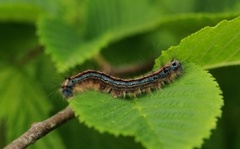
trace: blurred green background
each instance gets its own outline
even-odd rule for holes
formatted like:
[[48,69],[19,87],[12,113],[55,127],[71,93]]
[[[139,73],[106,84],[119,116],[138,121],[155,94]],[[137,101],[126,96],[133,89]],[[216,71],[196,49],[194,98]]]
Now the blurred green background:
[[[112,10],[114,5],[118,8],[117,2],[105,0],[93,0],[91,1],[83,0],[0,0],[0,91],[1,95],[0,102],[0,149],[28,129],[31,123],[44,120],[66,106],[67,104],[57,92],[61,84],[65,77],[74,73],[74,69],[70,71],[63,71],[59,72],[58,59],[54,58],[54,52],[50,50],[46,50],[42,45],[46,41],[39,30],[42,18],[57,18],[72,26],[79,31],[85,40],[89,40],[102,35],[104,31],[108,31],[107,24],[104,29],[97,30],[102,26],[96,18],[100,18],[105,16],[105,22],[109,21],[108,14]],[[144,62],[159,56],[162,50],[166,50],[171,46],[178,45],[183,38],[193,33],[206,26],[213,26],[222,20],[227,19],[231,19],[238,16],[240,8],[240,0],[186,0],[182,1],[172,0],[151,0],[140,1],[136,0],[129,2],[130,9],[140,12],[138,18],[139,22],[147,16],[142,16],[146,10],[140,8],[145,2],[149,4],[149,8],[153,9],[150,15],[149,24],[144,27],[140,27],[133,31],[125,31],[116,35],[112,35],[116,29],[111,23],[109,29],[110,35],[113,39],[99,49],[100,54],[113,65],[121,65]],[[239,90],[240,86],[240,66],[230,66],[226,67],[209,70],[211,74],[215,77],[223,92],[224,99],[223,116],[218,120],[217,129],[213,130],[210,139],[206,140],[202,148],[207,149],[217,148],[220,149],[240,149],[240,94]],[[101,134],[92,128],[87,128],[84,124],[80,124],[76,119],[65,124],[30,147],[33,148],[90,148],[94,149],[107,148],[132,148],[143,148],[140,143],[135,143],[134,138],[119,136],[118,138],[106,133]],[[76,70],[95,69],[99,69],[98,64],[92,58],[86,57],[83,62],[79,62]],[[99,16],[92,16],[90,9],[98,10]],[[73,64],[68,64],[66,68],[72,68]],[[122,19],[120,15],[115,19]],[[33,101],[36,96],[38,101]],[[16,131],[12,128],[18,128]],[[57,28],[58,24],[54,24]],[[45,45],[51,47],[52,45]]]

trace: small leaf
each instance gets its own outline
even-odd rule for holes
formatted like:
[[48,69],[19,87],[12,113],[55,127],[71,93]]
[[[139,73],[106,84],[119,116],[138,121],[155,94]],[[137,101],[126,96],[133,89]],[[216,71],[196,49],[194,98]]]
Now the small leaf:
[[187,148],[200,147],[203,142],[203,139],[209,137],[211,129],[215,128],[216,124],[216,118],[222,114],[220,109],[223,104],[222,97],[220,96],[221,92],[217,84],[210,74],[193,64],[185,63],[183,75],[171,84],[166,86],[162,90],[156,91],[151,94],[145,95],[137,99],[128,100],[124,99],[115,99],[111,96],[107,94],[92,92],[83,93],[70,100],[70,105],[74,110],[80,121],[86,123],[89,127],[93,127],[102,132],[108,132],[116,135],[133,136],[147,148],[152,149],[171,148]]
[[[162,61],[166,62],[175,57],[175,58],[190,61],[202,66],[207,69],[225,66],[231,65],[235,65],[240,64],[240,27],[239,29],[240,21],[240,16],[234,19],[229,21],[224,20],[217,25],[213,27],[206,27],[195,33],[186,38],[184,38],[178,46],[172,47],[168,50],[163,52],[161,57],[156,61]],[[156,69],[157,67],[160,65],[156,65]]]

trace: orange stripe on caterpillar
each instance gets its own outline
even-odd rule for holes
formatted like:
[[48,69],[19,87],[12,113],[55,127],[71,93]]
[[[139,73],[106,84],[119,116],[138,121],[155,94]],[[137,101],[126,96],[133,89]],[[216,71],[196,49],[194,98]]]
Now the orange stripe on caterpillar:
[[83,92],[90,89],[106,93],[112,94],[115,98],[128,96],[132,97],[136,97],[142,94],[151,92],[151,90],[162,88],[166,83],[170,83],[182,74],[183,69],[182,65],[179,61],[174,59],[156,71],[148,75],[137,78],[131,79],[123,79],[110,76],[104,73],[99,71],[91,70],[84,71],[68,78],[63,82],[62,87],[62,93],[65,98],[73,97],[73,93]]

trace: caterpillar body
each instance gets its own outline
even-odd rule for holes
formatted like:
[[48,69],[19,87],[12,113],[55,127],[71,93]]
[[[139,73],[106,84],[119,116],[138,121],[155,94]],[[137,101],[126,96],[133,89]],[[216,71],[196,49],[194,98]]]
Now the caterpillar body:
[[172,61],[166,64],[159,69],[152,73],[144,76],[132,79],[123,79],[111,76],[99,71],[91,70],[84,71],[68,78],[64,81],[61,88],[63,96],[67,98],[73,97],[73,94],[85,91],[90,89],[102,92],[111,94],[115,98],[124,98],[127,96],[136,98],[138,96],[146,93],[150,93],[153,90],[160,89],[166,84],[172,82],[182,74],[183,68],[181,63],[177,60],[173,59]]

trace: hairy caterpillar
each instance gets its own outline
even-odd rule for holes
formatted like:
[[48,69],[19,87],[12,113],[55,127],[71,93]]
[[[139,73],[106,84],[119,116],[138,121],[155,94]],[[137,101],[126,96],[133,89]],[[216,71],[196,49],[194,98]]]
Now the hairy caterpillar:
[[91,70],[84,71],[68,78],[63,82],[62,87],[62,95],[66,98],[72,97],[74,92],[80,92],[91,89],[94,90],[106,93],[110,93],[114,98],[123,97],[123,98],[127,96],[134,97],[136,98],[137,96],[145,93],[149,93],[153,90],[162,88],[165,84],[173,81],[182,74],[183,68],[181,63],[177,60],[173,59],[172,61],[166,64],[156,71],[152,73],[138,78],[130,79],[123,79],[110,76],[104,73],[99,71]]

